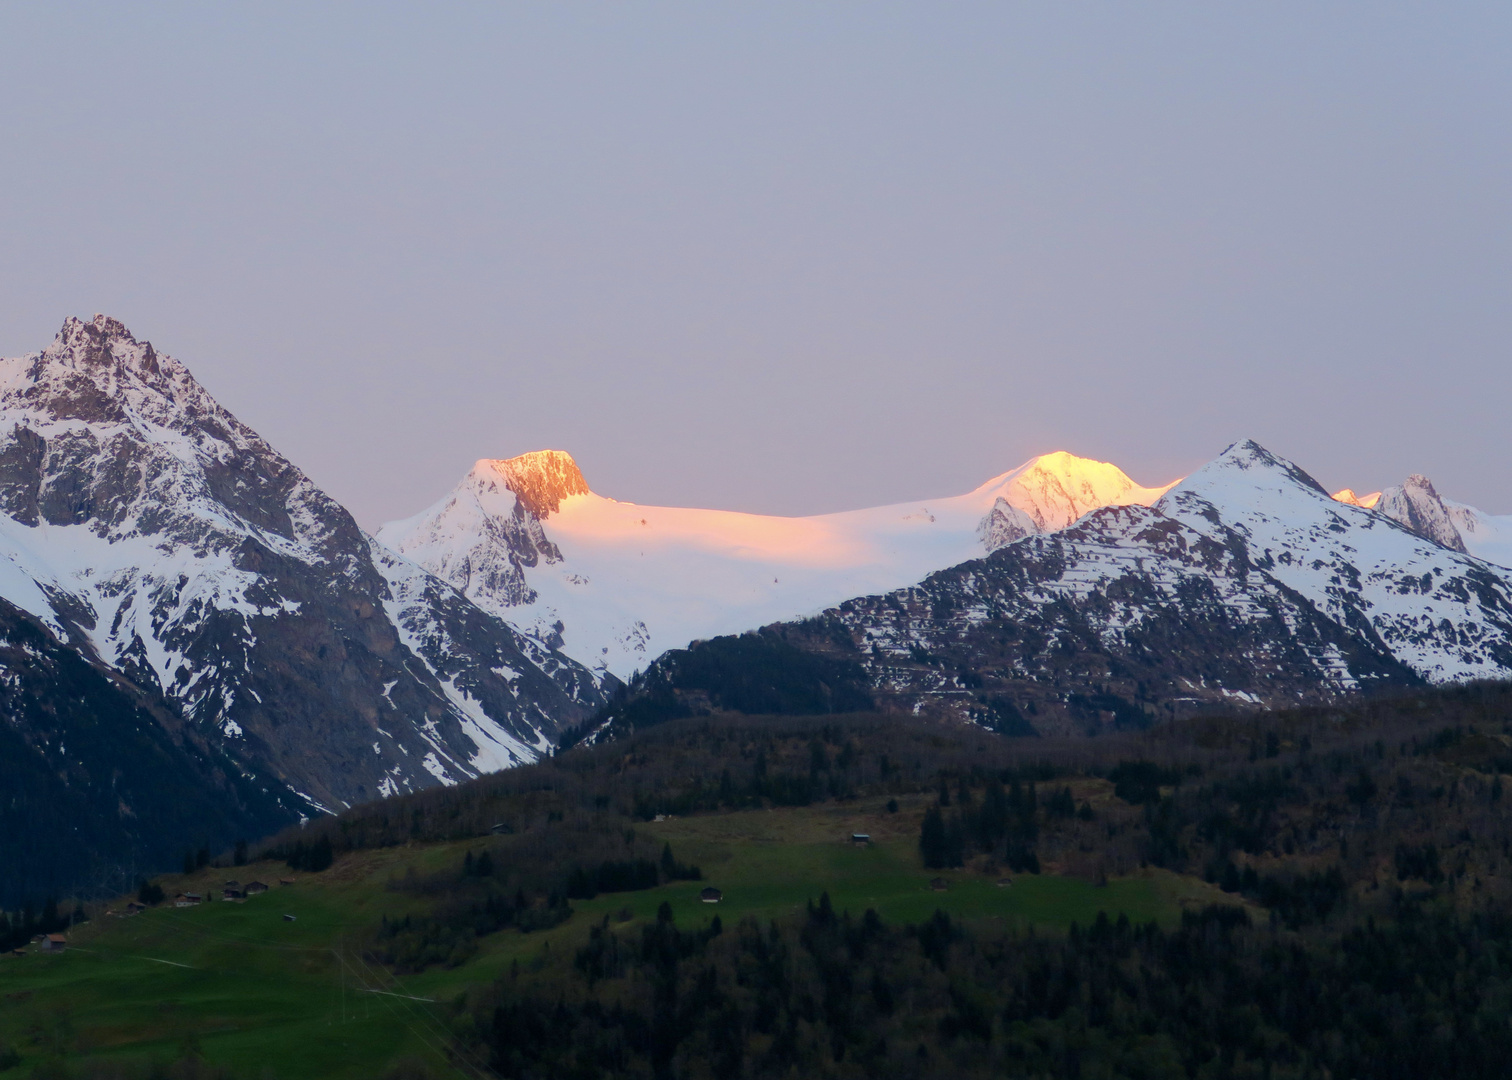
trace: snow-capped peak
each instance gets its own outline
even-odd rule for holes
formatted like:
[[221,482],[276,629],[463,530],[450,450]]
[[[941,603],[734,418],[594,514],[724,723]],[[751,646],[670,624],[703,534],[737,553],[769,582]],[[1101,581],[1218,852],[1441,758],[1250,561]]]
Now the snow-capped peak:
[[[98,314],[91,320],[68,319],[54,341],[39,353],[0,360],[0,596],[36,616],[61,637],[151,693],[160,693],[197,726],[235,740],[233,755],[248,771],[276,775],[325,805],[466,776],[538,753],[557,723],[575,720],[602,699],[598,679],[468,603],[434,578],[373,544],[344,509],[210,396],[183,365],[136,338],[118,321]],[[392,741],[372,752],[371,729],[380,722]]]
[[1452,520],[1449,512],[1430,481],[1420,474],[1412,474],[1402,485],[1389,487],[1383,490],[1375,509],[1418,535],[1453,550],[1468,554],[1464,541]]
[[1336,501],[1349,505],[1357,506],[1368,509],[1374,508],[1383,494],[1379,491],[1362,495],[1356,493],[1353,489],[1346,487],[1332,494],[1332,498]]
[[971,496],[998,498],[1027,515],[1039,532],[1054,531],[1066,527],[1090,511],[1109,505],[1150,505],[1176,483],[1148,489],[1137,484],[1114,464],[1075,456],[1062,450],[1034,457],[1018,468],[994,478],[973,491]]
[[1183,481],[1158,502],[1154,508],[1215,542],[1214,552],[1243,550],[1250,565],[1277,579],[1341,625],[1367,628],[1398,660],[1429,680],[1500,677],[1512,666],[1512,625],[1507,618],[1512,581],[1492,568],[1402,524],[1377,509],[1370,511],[1332,499],[1305,471],[1252,443],[1241,443]]

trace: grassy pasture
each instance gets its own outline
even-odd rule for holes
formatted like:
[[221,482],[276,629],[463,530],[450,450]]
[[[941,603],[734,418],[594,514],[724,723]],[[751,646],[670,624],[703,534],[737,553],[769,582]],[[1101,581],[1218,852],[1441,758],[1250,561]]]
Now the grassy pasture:
[[[569,962],[591,924],[605,917],[649,919],[666,900],[682,927],[704,926],[716,913],[729,926],[743,917],[781,918],[828,891],[834,906],[858,916],[870,906],[891,923],[921,922],[939,908],[959,919],[1037,925],[1053,930],[1090,922],[1100,910],[1136,921],[1174,921],[1183,905],[1227,899],[1203,882],[1153,870],[1098,885],[1054,874],[1016,875],[1006,888],[986,869],[933,872],[921,867],[915,838],[926,799],[921,796],[889,815],[879,802],[695,816],[639,826],[671,844],[680,860],[701,865],[705,879],[573,902],[576,914],[559,928],[527,935],[508,929],[483,940],[478,954],[457,969],[434,968],[398,981],[361,963],[355,944],[382,917],[423,910],[423,901],[384,886],[413,867],[420,874],[458,864],[467,850],[482,850],[485,840],[357,852],[329,869],[238,904],[215,902],[184,910],[165,906],[132,918],[101,918],[76,930],[65,954],[0,958],[0,1039],[33,1060],[47,1055],[48,1045],[65,1048],[75,1058],[170,1059],[189,1043],[240,1077],[367,1079],[380,1076],[389,1062],[407,1055],[423,1058],[440,1075],[467,1075],[448,1066],[439,1048],[446,1042],[444,1003],[520,964]],[[277,863],[163,879],[168,892],[218,890],[226,877],[273,882],[290,872]],[[724,891],[719,905],[703,904],[697,894],[708,883]],[[872,834],[869,847],[849,843],[854,830]],[[929,887],[936,875],[950,882],[943,893]]]

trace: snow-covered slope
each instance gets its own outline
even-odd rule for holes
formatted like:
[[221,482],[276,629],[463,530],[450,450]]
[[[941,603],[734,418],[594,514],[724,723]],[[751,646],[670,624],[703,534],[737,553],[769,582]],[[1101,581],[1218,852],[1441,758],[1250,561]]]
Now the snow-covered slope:
[[1111,507],[1096,511],[1062,532],[1026,537],[983,558],[932,574],[915,587],[846,602],[810,621],[771,628],[782,640],[862,668],[879,700],[895,706],[960,716],[1014,731],[1071,732],[1147,723],[1166,715],[1235,703],[1277,706],[1324,701],[1364,687],[1512,676],[1512,572],[1420,537],[1383,514],[1334,500],[1299,468],[1247,441],[1236,445],[1147,507]]
[[1335,500],[1377,511],[1416,533],[1452,549],[1464,552],[1500,566],[1512,568],[1512,515],[1492,515],[1469,505],[1443,498],[1426,477],[1414,474],[1403,483],[1363,497],[1346,488],[1332,496]]
[[1506,568],[1512,568],[1512,515],[1490,515],[1474,507],[1443,498],[1442,502],[1467,551],[1477,557]]
[[1170,487],[1141,488],[1114,466],[1058,452],[1038,457],[964,495],[812,517],[794,518],[623,503],[592,493],[568,454],[546,450],[503,461],[483,460],[442,500],[413,518],[384,525],[378,539],[454,585],[474,601],[582,661],[624,678],[668,648],[819,611],[850,597],[883,592],[916,582],[929,572],[972,559],[1021,537],[1061,529],[1099,506],[1152,503]]
[[1512,676],[1512,574],[1415,531],[1380,512],[1335,501],[1303,471],[1252,442],[1243,442],[1181,482],[1157,503],[1154,509],[1212,538],[1242,537],[1252,565],[1299,594],[1332,619],[1377,642],[1395,658],[1431,682]]
[[364,536],[347,512],[209,396],[183,365],[135,339],[117,321],[98,315],[90,322],[68,319],[54,343],[40,353],[0,361],[0,595],[35,616],[76,648],[168,700],[202,731],[213,734],[248,772],[287,786],[323,808],[469,776],[533,757],[548,746],[559,724],[575,721],[604,699],[601,679],[479,609],[446,585]]

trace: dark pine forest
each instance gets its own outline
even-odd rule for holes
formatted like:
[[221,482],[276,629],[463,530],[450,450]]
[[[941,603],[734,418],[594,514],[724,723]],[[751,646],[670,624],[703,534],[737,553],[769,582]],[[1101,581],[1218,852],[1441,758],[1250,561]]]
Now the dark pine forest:
[[406,973],[464,961],[488,933],[559,925],[581,898],[698,877],[700,871],[636,830],[654,817],[882,799],[925,806],[916,840],[923,865],[989,874],[1063,874],[1098,882],[1153,866],[1207,881],[1223,899],[1158,925],[1102,916],[1064,932],[934,915],[917,923],[890,923],[871,910],[840,910],[822,892],[791,918],[679,925],[669,905],[654,921],[598,919],[573,954],[515,968],[449,1005],[457,1042],[504,1077],[1394,1077],[1503,1077],[1512,1054],[1512,744],[1512,686],[1484,685],[1409,694],[1337,708],[1192,720],[1093,740],[1007,739],[989,732],[861,712],[805,716],[686,715],[622,724],[549,761],[456,787],[370,805],[271,840],[266,850],[289,860],[409,843],[487,837],[480,856],[394,886],[436,900],[429,916],[378,926],[366,947],[373,959]]

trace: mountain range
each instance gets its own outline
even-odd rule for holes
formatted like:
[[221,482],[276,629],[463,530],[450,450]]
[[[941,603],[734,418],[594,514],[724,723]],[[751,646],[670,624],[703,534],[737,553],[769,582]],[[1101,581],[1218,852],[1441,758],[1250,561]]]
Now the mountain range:
[[[1059,452],[1037,457],[966,494],[836,514],[792,518],[619,502],[592,492],[570,454],[551,450],[477,463],[457,487],[421,514],[382,526],[378,538],[454,586],[480,606],[553,643],[587,666],[626,679],[667,650],[700,640],[813,616],[855,598],[886,595],[1023,541],[1025,552],[1047,550],[1041,541],[1109,507],[1144,507],[1200,533],[1216,517],[1296,566],[1312,563],[1326,547],[1330,573],[1353,574],[1356,562],[1371,567],[1365,591],[1346,612],[1334,583],[1287,571],[1272,575],[1330,619],[1348,622],[1360,611],[1382,612],[1403,607],[1375,595],[1382,579],[1421,574],[1422,553],[1441,549],[1472,557],[1493,580],[1505,580],[1512,565],[1512,520],[1443,499],[1421,475],[1363,498],[1347,489],[1332,496],[1301,470],[1251,443],[1243,442],[1192,476],[1157,487],[1141,487],[1115,466]],[[1399,660],[1428,679],[1491,677],[1503,671],[1499,661],[1466,661],[1442,633],[1416,654],[1398,644]],[[1103,539],[1111,547],[1147,560],[1158,553],[1139,549],[1138,527]],[[1327,544],[1335,535],[1359,529],[1358,548]],[[1400,618],[1428,618],[1433,605],[1408,603]],[[1235,482],[1249,475],[1271,477],[1275,487]],[[1394,641],[1407,631],[1383,625],[1374,632]],[[1376,535],[1398,538],[1373,555]],[[1096,521],[1143,521],[1133,512]],[[1450,615],[1458,627],[1470,610],[1457,608]],[[1325,679],[1331,692],[1348,686]],[[1174,568],[1172,552],[1157,555]]]
[[[117,321],[99,315],[89,323],[70,318],[47,349],[0,364],[0,594],[53,649],[66,646],[141,706],[173,717],[164,729],[179,746],[189,737],[234,764],[233,773],[285,809],[287,820],[406,790],[458,781],[538,756],[550,747],[559,725],[578,721],[601,705],[612,682],[510,626],[363,533],[348,512],[210,397],[183,365],[135,338]],[[52,711],[34,695],[21,695],[6,716],[12,730],[42,762],[51,751]],[[82,783],[101,784],[116,767],[101,743],[101,760],[77,762]],[[138,811],[124,794],[112,811],[129,821]],[[227,841],[208,821],[204,840]]]
[[911,585],[935,570],[965,562],[1020,538],[1061,530],[1090,511],[1107,505],[1150,505],[1170,487],[1142,488],[1115,466],[1062,453],[1043,454],[963,495],[811,517],[783,517],[619,502],[592,492],[570,455],[545,450],[506,460],[481,460],[446,497],[413,518],[384,525],[378,539],[450,583],[480,606],[559,646],[583,663],[625,679],[669,648],[816,612],[847,599]]
[[[1375,495],[1329,494],[1300,468],[1247,441],[1181,481],[1144,488],[1113,465],[1053,452],[959,495],[802,519],[633,504],[595,494],[569,454],[553,450],[478,462],[453,490],[423,512],[365,535],[348,512],[212,398],[184,367],[106,316],[68,320],[51,346],[0,363],[0,730],[11,789],[31,793],[0,810],[0,835],[31,837],[0,855],[32,862],[29,889],[60,888],[127,856],[150,863],[183,846],[217,845],[311,815],[540,758],[571,732],[655,684],[694,710],[719,707],[719,686],[681,684],[708,640],[766,641],[807,659],[780,667],[822,685],[818,697],[980,723],[1008,733],[1090,733],[1203,710],[1330,701],[1363,689],[1512,676],[1512,522],[1443,498],[1419,475]],[[67,804],[73,847],[57,840],[47,807]],[[729,685],[775,669],[769,654]]]

